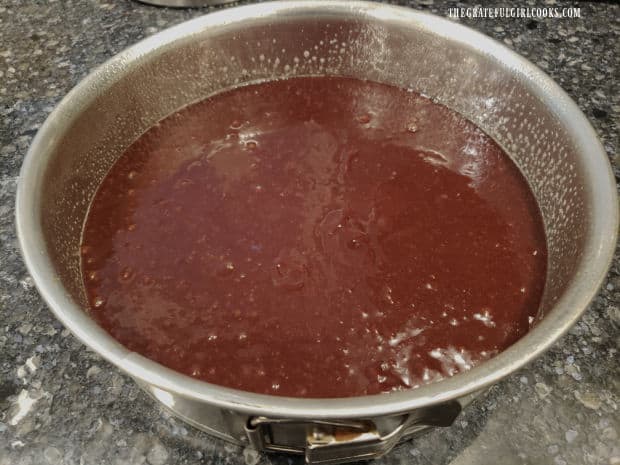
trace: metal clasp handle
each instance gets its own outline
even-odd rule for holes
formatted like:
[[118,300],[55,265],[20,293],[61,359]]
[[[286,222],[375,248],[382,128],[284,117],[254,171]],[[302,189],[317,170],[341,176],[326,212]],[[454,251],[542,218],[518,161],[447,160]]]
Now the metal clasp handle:
[[[373,422],[369,421],[325,420],[315,420],[311,422],[301,420],[279,419],[260,417],[252,417],[246,427],[246,432],[252,446],[258,450],[299,454],[305,455],[307,464],[335,464],[358,459],[367,459],[379,457],[390,450],[397,441],[404,422],[396,429],[389,434],[390,438],[379,434]],[[280,442],[275,438],[274,427],[280,428]],[[282,435],[282,428],[285,424],[287,427]]]
[[271,418],[259,416],[250,418],[245,430],[252,446],[261,451],[283,452],[305,455],[307,464],[336,464],[354,460],[378,458],[388,452],[402,439],[433,426],[449,426],[460,412],[461,408],[459,402],[454,401],[414,411],[392,419],[392,426],[380,432],[375,421],[365,420],[305,420]]
[[366,428],[355,430],[338,426],[330,427],[323,425],[316,425],[308,432],[305,453],[306,463],[311,464],[335,464],[355,460],[367,460],[377,458],[388,452],[398,443],[406,428],[409,419],[406,415],[397,427],[385,436],[380,434],[373,422],[366,422]]

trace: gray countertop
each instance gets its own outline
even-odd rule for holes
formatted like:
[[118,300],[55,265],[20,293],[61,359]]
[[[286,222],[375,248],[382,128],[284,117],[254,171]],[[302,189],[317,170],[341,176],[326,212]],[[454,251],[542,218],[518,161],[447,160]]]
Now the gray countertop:
[[[169,10],[124,0],[0,0],[0,465],[35,464],[224,464],[241,465],[301,463],[296,459],[280,456],[265,456],[209,437],[174,419],[137,388],[133,382],[80,343],[57,322],[38,295],[20,257],[14,226],[14,202],[19,169],[32,137],[57,102],[94,67],[140,39],[179,22],[206,13],[208,9]],[[474,402],[450,428],[440,429],[401,445],[377,464],[481,465],[511,464],[620,464],[620,377],[618,347],[620,319],[620,263],[616,255],[610,274],[583,319],[544,356],[497,385]],[[620,114],[617,59],[620,30],[620,9],[616,4],[580,2],[582,19],[468,19],[463,22],[503,42],[545,70],[570,94],[594,125],[619,177],[618,126]],[[400,2],[445,16],[450,2],[440,0]],[[534,0],[505,1],[500,6],[535,6]],[[571,6],[553,0],[544,3],[558,7]]]

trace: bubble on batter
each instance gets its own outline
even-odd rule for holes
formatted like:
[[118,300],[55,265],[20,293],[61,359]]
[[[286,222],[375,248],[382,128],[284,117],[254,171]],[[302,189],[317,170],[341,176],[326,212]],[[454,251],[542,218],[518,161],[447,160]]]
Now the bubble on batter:
[[363,124],[367,124],[371,121],[371,117],[370,114],[367,113],[365,114],[360,115],[356,118],[359,123]]
[[130,267],[124,267],[119,274],[119,281],[125,283],[129,282],[133,279],[134,275],[134,270]]
[[490,327],[495,327],[496,325],[492,318],[492,316],[489,310],[490,309],[484,309],[482,312],[473,314],[473,318],[478,321],[482,322],[485,326]]

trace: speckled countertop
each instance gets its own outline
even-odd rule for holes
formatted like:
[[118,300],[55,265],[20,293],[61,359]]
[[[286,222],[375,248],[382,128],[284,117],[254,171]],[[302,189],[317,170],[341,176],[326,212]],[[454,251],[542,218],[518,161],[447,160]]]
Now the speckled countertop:
[[[211,438],[172,418],[147,397],[133,382],[80,343],[57,322],[38,295],[20,257],[14,226],[14,202],[19,169],[32,137],[57,102],[95,66],[144,37],[209,10],[167,10],[124,0],[0,0],[0,465],[37,464],[93,465],[124,464],[299,464],[298,460],[280,456],[265,456]],[[471,405],[451,428],[439,429],[403,445],[376,463],[385,464],[473,465],[554,464],[620,464],[620,367],[618,349],[620,318],[620,262],[617,254],[610,274],[587,313],[572,330],[543,357],[497,385]],[[596,129],[619,176],[618,140],[619,103],[617,58],[620,39],[620,8],[611,4],[581,2],[582,19],[470,19],[463,22],[499,40],[543,68],[574,98]],[[400,2],[445,16],[450,2],[439,0]],[[535,6],[534,0],[506,1],[496,6]]]

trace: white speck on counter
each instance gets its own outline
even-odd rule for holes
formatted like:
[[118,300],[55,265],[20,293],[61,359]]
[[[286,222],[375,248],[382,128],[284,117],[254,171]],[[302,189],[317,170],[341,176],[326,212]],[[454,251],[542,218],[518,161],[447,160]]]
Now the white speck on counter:
[[89,378],[97,376],[101,371],[101,370],[97,365],[93,365],[87,370],[86,374],[87,378]]
[[574,391],[574,395],[577,400],[586,407],[593,410],[598,410],[601,406],[601,399],[595,395],[589,392],[582,393],[579,391]]
[[38,399],[34,399],[30,397],[27,390],[23,389],[18,396],[15,406],[16,408],[14,413],[12,417],[9,421],[9,424],[13,426],[17,425],[30,411]]
[[543,399],[547,397],[552,391],[552,389],[550,388],[545,384],[541,382],[535,384],[535,390],[541,399]]
[[565,438],[568,443],[572,443],[577,437],[578,435],[577,431],[570,429],[571,430],[567,430],[565,434]]
[[147,460],[150,465],[162,465],[166,464],[169,456],[169,454],[165,447],[157,439],[154,444],[148,453],[146,457]]
[[243,450],[243,454],[245,462],[246,465],[255,465],[259,462],[261,457],[260,453],[253,448],[249,446]]
[[62,464],[62,453],[56,448],[51,446],[44,449],[43,455],[45,459],[47,464],[51,465]]

